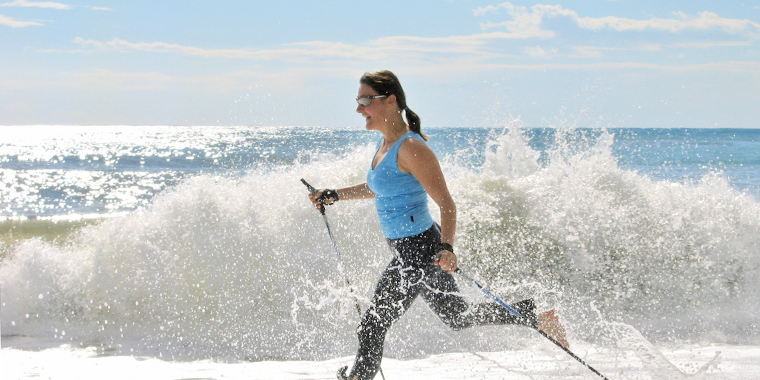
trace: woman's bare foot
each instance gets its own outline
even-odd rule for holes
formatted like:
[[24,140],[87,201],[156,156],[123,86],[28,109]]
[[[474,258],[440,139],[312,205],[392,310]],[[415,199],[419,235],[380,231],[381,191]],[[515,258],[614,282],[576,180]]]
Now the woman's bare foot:
[[566,333],[564,327],[555,314],[555,310],[551,308],[551,310],[540,313],[538,320],[538,330],[542,331],[561,345],[566,348],[568,348],[569,344],[566,338]]

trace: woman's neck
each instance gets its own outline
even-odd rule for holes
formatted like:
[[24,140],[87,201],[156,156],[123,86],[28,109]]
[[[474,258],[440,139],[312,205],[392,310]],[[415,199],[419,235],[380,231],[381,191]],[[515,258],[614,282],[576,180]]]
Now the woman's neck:
[[388,121],[382,131],[383,136],[385,144],[390,144],[394,143],[409,131],[409,127],[403,120],[399,113],[399,117]]

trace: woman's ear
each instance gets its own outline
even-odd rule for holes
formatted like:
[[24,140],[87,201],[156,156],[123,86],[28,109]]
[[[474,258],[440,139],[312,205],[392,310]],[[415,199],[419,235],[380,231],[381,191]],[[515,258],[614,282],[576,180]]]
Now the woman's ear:
[[392,105],[397,103],[397,98],[395,94],[391,94],[386,98],[387,100],[387,104]]

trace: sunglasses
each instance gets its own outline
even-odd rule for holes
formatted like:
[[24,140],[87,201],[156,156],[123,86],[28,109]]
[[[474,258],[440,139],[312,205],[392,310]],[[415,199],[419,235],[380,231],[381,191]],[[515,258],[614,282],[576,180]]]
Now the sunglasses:
[[366,96],[360,96],[356,98],[357,103],[362,106],[366,107],[370,105],[372,101],[372,99],[379,98],[384,98],[388,96],[386,95],[377,95],[373,96],[369,95],[364,95]]

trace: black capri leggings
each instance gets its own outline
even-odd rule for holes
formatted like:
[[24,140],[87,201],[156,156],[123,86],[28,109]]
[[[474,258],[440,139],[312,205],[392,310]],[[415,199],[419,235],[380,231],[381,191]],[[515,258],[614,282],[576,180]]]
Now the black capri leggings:
[[420,235],[398,239],[388,239],[389,246],[396,251],[396,257],[390,262],[376,286],[372,303],[364,314],[358,330],[359,346],[351,376],[359,375],[359,379],[372,379],[378,370],[382,359],[384,340],[389,329],[409,308],[419,294],[439,318],[452,329],[459,330],[478,325],[501,324],[520,324],[536,327],[535,306],[531,298],[512,305],[524,318],[518,318],[496,302],[470,305],[458,294],[458,288],[453,276],[440,269],[434,262],[441,236],[439,225],[434,225]]

